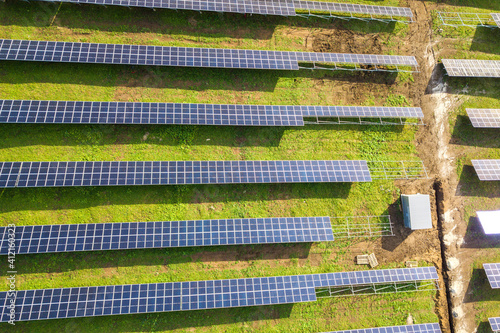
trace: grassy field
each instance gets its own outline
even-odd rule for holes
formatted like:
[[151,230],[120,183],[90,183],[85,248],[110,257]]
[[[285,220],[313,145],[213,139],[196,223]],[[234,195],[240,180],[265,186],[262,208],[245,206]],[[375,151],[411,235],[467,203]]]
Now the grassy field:
[[[414,144],[416,127],[342,126],[307,126],[303,128],[258,128],[183,126],[4,125],[0,126],[0,161],[63,160],[212,160],[333,159],[412,160],[418,158]],[[15,223],[19,225],[227,218],[237,217],[383,215],[398,198],[399,191],[391,181],[378,181],[368,184],[326,184],[128,187],[102,188],[9,189],[0,193],[0,225]],[[309,71],[290,72],[164,68],[121,66],[1,62],[0,67],[0,99],[114,100],[218,103],[343,105],[350,103],[349,88],[364,76],[356,73]],[[158,11],[112,7],[57,5],[8,1],[0,5],[0,38],[12,38],[159,45],[249,48],[302,51],[308,49],[302,33],[312,34],[332,26],[328,21],[186,12]],[[366,269],[353,264],[353,250],[360,241],[339,240],[328,244],[250,246],[69,253],[17,257],[18,289],[24,289],[233,278]],[[191,331],[212,332],[314,332],[352,328],[404,324],[410,312],[416,323],[436,322],[434,292],[324,299],[310,304],[139,315],[19,323],[10,331],[29,332]],[[409,29],[403,24],[369,24],[352,21],[343,26],[358,32],[379,34],[383,42],[381,53],[392,53],[394,45],[401,45]],[[389,94],[375,89],[367,90],[355,104],[405,106],[414,104],[410,98],[389,88]],[[396,0],[358,2],[382,5],[398,5]],[[385,263],[381,268],[402,267],[404,262]],[[394,78],[397,84],[410,79],[407,74]]]

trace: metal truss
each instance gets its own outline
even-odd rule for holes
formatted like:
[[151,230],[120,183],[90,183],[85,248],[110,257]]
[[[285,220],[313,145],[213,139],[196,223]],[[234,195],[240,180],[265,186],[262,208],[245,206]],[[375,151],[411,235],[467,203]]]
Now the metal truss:
[[439,290],[438,281],[436,280],[430,280],[426,281],[395,282],[388,284],[377,284],[355,285],[336,287],[326,287],[316,288],[316,292],[317,298],[325,298],[349,296],[369,295],[373,295],[391,293],[411,292],[422,291]]
[[[364,118],[360,117],[356,118],[330,117],[325,117],[325,118],[316,116],[318,117],[304,117],[304,124],[313,124],[344,125],[409,125],[424,125],[422,118]],[[306,120],[306,118],[309,119],[313,118],[316,121]]]
[[441,25],[456,27],[464,26],[473,28],[480,27],[496,28],[498,27],[490,13],[473,13],[451,12],[436,12],[441,22]]
[[334,12],[330,12],[321,14],[311,10],[304,9],[300,9],[296,14],[297,16],[305,18],[320,18],[328,20],[332,19],[333,20],[337,19],[345,21],[356,20],[360,20],[366,22],[376,21],[388,24],[392,22],[398,22],[406,24],[414,22],[413,18],[407,19],[402,19],[392,15],[383,18],[379,17],[375,17],[371,14],[363,14],[367,16],[354,16],[353,13],[345,13],[350,15],[344,15],[334,14]]
[[332,224],[333,233],[335,238],[375,237],[386,236],[394,236],[393,229],[393,223],[392,223],[389,215],[384,215],[380,216],[359,216],[337,217],[330,217]]
[[329,70],[334,71],[338,70],[351,71],[356,71],[379,72],[391,72],[395,73],[400,72],[414,73],[418,73],[419,71],[415,69],[406,69],[411,66],[407,66],[389,65],[392,67],[383,67],[372,64],[370,65],[363,65],[363,67],[359,64],[334,64],[330,66],[326,66],[318,65],[313,62],[311,67],[309,66],[301,66],[299,63],[299,69],[307,69],[312,70],[316,69],[321,70]]
[[372,179],[377,180],[383,179],[387,180],[406,179],[429,179],[427,171],[422,161],[368,161],[368,165],[371,175]]

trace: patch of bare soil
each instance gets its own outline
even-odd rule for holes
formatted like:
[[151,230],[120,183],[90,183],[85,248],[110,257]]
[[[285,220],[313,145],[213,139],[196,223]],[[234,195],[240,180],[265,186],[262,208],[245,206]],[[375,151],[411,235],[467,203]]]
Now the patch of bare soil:
[[380,54],[383,47],[383,42],[379,34],[368,34],[358,33],[351,30],[337,29],[333,30],[325,30],[314,35],[312,46],[315,52],[351,53],[358,52],[364,49],[363,53],[367,53]]

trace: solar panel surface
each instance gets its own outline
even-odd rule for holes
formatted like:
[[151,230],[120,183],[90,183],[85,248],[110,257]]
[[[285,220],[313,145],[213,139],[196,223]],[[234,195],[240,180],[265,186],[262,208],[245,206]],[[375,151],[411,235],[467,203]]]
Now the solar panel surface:
[[500,180],[500,159],[497,160],[493,159],[488,160],[472,160],[473,166],[478,176],[481,181],[491,181]]
[[467,108],[466,110],[471,122],[473,127],[480,128],[500,128],[500,109],[471,109]]
[[[15,228],[16,240],[15,253],[20,254],[127,249],[179,247],[194,246],[229,245],[279,243],[334,241],[334,237],[329,217],[296,217],[292,218],[264,218],[178,221],[113,223],[30,226],[19,226]],[[1,242],[0,255],[7,255],[9,248],[8,228],[0,226],[0,233],[3,237]]]
[[478,211],[476,212],[481,225],[482,225],[485,234],[489,235],[500,234],[500,210],[496,210],[498,211]]
[[304,126],[302,114],[292,107],[264,105],[228,105],[173,103],[145,103],[123,102],[93,102],[59,101],[5,100],[0,100],[0,123],[62,123],[85,124],[181,124],[214,125],[263,126]]
[[414,17],[410,8],[366,5],[339,3],[335,3],[312,1],[305,1],[255,0],[250,1],[238,0],[193,1],[185,0],[58,0],[63,2],[87,4],[116,5],[134,7],[159,8],[203,11],[222,12],[228,12],[246,14],[279,15],[280,16],[296,16],[296,9],[316,11],[322,12],[360,14],[365,14],[379,16]]
[[490,60],[475,60],[453,59],[442,59],[443,64],[449,76],[466,77],[500,77],[500,61]]
[[492,330],[494,332],[500,332],[500,317],[495,317],[493,318],[489,318],[489,322]]
[[[435,267],[421,267],[419,268],[409,268],[305,275],[205,281],[160,283],[91,287],[64,288],[16,291],[15,321],[97,316],[123,314],[208,309],[316,301],[315,288],[354,284],[358,285],[378,283],[430,280],[438,279]],[[5,322],[9,320],[9,309],[10,299],[5,292],[0,292],[0,299],[4,299],[0,321]]]
[[309,1],[293,0],[296,9],[302,9],[314,11],[319,11],[343,13],[369,14],[373,15],[382,16],[413,17],[413,14],[410,8],[400,7],[395,7],[379,6],[355,4],[343,3],[337,3],[313,1]]
[[159,161],[133,162],[129,161],[113,162],[0,162],[0,188],[29,187],[99,186],[132,185],[213,184],[261,183],[341,182],[371,181],[370,173],[366,161],[309,161]]
[[357,329],[352,330],[332,331],[327,333],[440,333],[441,331],[439,323],[430,323],[428,324],[423,324],[409,325],[397,326],[385,327],[371,328]]
[[345,118],[350,117],[373,118],[416,118],[423,119],[424,115],[420,108],[402,107],[332,106],[294,106],[272,105],[236,105],[169,103],[100,102],[65,101],[12,100],[0,100],[0,123],[39,123],[50,124],[55,123],[78,124],[181,124],[214,125],[263,126],[304,126],[303,117],[338,117]]
[[88,63],[169,66],[193,67],[260,69],[299,70],[298,62],[313,63],[320,62],[327,63],[416,66],[418,65],[415,58],[411,56],[372,55],[356,54],[316,53],[277,51],[195,48],[135,45],[104,44],[43,41],[13,40],[0,39],[0,60]]
[[491,287],[491,288],[495,289],[499,289],[500,287],[500,263],[484,263],[483,266],[484,269]]
[[492,13],[491,15],[497,26],[500,28],[500,13]]
[[64,2],[83,4],[120,5],[120,6],[175,9],[220,12],[227,12],[247,14],[279,15],[282,16],[295,16],[295,9],[292,1],[271,0],[273,1],[259,0],[246,1],[242,0],[217,0],[205,1],[201,0],[197,1],[187,0],[57,0]]

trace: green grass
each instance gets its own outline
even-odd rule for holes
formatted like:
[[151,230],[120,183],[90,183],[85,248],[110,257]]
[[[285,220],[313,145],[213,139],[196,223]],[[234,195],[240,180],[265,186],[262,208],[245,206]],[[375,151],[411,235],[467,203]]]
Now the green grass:
[[[61,160],[212,160],[333,159],[412,160],[418,158],[414,143],[416,127],[346,126],[306,126],[302,128],[253,128],[197,126],[4,125],[0,126],[0,161]],[[150,67],[2,62],[0,66],[0,99],[110,100],[215,103],[412,106],[411,97],[394,88],[399,84],[414,81],[410,74],[366,74],[342,72],[302,71],[294,72],[159,68]],[[168,186],[10,189],[0,192],[0,224],[32,225],[277,216],[324,216],[383,215],[398,200],[400,191],[392,181],[379,181],[365,184],[309,184],[198,186]],[[409,29],[406,25],[357,22],[333,22],[316,19],[261,17],[160,10],[156,11],[110,7],[62,5],[55,18],[57,7],[47,3],[6,2],[0,4],[0,38],[11,38],[185,46],[245,48],[308,51],[305,36],[323,29],[342,26],[360,33],[380,33],[382,53],[395,53],[394,48],[403,45]],[[354,265],[353,259],[365,242],[379,242],[376,238],[304,245],[239,246],[80,253],[22,256],[17,257],[17,288],[24,289],[214,279],[356,270],[366,268]],[[310,304],[91,318],[20,323],[8,329],[15,332],[191,331],[212,332],[310,332],[404,324],[409,312],[417,323],[436,322],[434,291],[374,296],[325,299]],[[399,0],[385,1],[359,1],[367,4],[398,5]],[[402,267],[402,262],[386,262],[380,268]],[[354,96],[351,86],[359,89]]]

